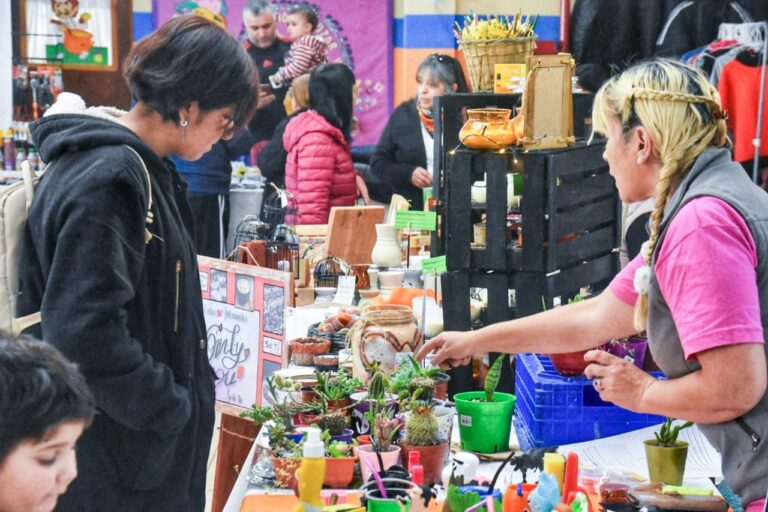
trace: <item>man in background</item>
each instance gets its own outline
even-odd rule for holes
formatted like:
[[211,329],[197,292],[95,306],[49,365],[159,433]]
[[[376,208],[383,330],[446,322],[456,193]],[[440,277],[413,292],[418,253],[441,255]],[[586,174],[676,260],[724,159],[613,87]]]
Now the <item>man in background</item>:
[[[267,0],[249,0],[244,7],[243,16],[246,37],[245,46],[249,54],[257,66],[262,85],[268,83],[267,77],[273,75],[284,63],[285,56],[291,45],[277,38],[277,29],[274,13],[274,6]],[[248,128],[256,142],[256,152],[272,137],[276,126],[287,117],[283,103],[288,88],[281,88],[274,92],[268,85],[260,89],[259,108]]]

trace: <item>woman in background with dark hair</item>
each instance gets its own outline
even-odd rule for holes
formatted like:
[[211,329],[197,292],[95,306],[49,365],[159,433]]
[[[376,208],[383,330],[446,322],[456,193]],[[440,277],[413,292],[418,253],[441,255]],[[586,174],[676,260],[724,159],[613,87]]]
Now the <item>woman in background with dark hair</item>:
[[208,360],[207,339],[186,185],[167,157],[173,154],[195,161],[251,118],[258,96],[258,72],[239,41],[224,29],[198,15],[176,17],[135,45],[128,56],[125,76],[136,105],[128,113],[108,108],[89,108],[75,95],[62,93],[43,119],[32,125],[32,136],[43,160],[50,163],[33,200],[22,246],[18,316],[42,312],[41,330],[35,333],[79,366],[95,396],[99,414],[77,444],[78,477],[59,500],[58,511],[204,511],[206,470],[214,422],[215,377]]
[[371,156],[369,171],[366,178],[373,200],[389,204],[392,194],[399,194],[409,201],[412,209],[421,210],[423,206],[423,189],[432,185],[433,163],[433,134],[434,122],[432,118],[433,98],[444,94],[468,92],[467,82],[460,64],[451,56],[440,54],[431,54],[420,64],[416,74],[417,86],[417,97],[403,103],[394,110]]
[[310,75],[309,92],[311,109],[296,116],[287,125],[283,139],[287,154],[285,179],[286,189],[290,193],[289,206],[297,208],[296,218],[287,220],[297,224],[327,224],[331,206],[354,206],[357,193],[356,176],[351,156],[351,135],[355,78],[351,70],[343,64],[335,63],[318,66]]

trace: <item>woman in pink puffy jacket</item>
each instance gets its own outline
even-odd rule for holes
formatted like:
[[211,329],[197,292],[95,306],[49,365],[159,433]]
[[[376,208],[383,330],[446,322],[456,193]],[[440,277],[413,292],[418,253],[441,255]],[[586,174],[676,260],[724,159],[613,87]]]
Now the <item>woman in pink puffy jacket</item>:
[[351,70],[343,64],[335,63],[318,66],[311,74],[309,87],[310,109],[292,119],[287,126],[283,138],[284,146],[287,152],[285,183],[290,196],[289,206],[296,208],[298,212],[295,218],[287,218],[288,222],[296,224],[327,224],[331,206],[354,206],[357,195],[356,175],[351,156],[351,136],[354,76]]

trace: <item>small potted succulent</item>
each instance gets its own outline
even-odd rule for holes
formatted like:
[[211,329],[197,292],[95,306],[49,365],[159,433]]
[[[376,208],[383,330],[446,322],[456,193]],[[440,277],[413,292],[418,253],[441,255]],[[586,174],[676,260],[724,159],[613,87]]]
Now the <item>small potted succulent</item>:
[[255,432],[254,437],[258,435],[262,426],[268,421],[274,421],[279,420],[272,407],[266,406],[259,406],[253,403],[251,410],[240,412],[240,418],[250,418],[255,426]]
[[438,421],[432,409],[424,402],[414,401],[405,426],[406,431],[404,440],[400,442],[403,465],[407,466],[410,452],[419,452],[421,463],[424,469],[424,483],[430,486],[440,481],[444,461],[449,441],[440,439]]
[[342,441],[334,441],[328,432],[324,431],[322,437],[326,446],[326,469],[324,483],[325,486],[333,488],[348,488],[354,477],[354,468],[356,460],[352,453],[352,444]]
[[353,418],[353,428],[356,434],[360,435],[370,433],[372,425],[368,418],[368,411],[377,407],[380,409],[384,405],[396,411],[398,407],[396,400],[397,397],[387,392],[389,386],[386,378],[381,371],[376,370],[368,383],[368,390],[351,394],[351,398],[354,403],[352,412]]
[[330,410],[339,410],[343,411],[345,415],[349,415],[349,409],[352,404],[351,395],[363,387],[361,381],[356,378],[352,378],[350,374],[345,371],[340,371],[334,374],[320,372],[316,372],[318,384],[315,388],[315,393],[326,400]]
[[383,402],[376,401],[371,408],[364,414],[371,426],[371,444],[358,446],[357,453],[360,458],[360,470],[363,476],[363,481],[367,483],[372,471],[382,471],[396,465],[400,459],[400,447],[392,444],[401,426],[400,422],[395,416],[395,411],[393,407],[384,405]]
[[508,451],[509,445],[509,439],[513,414],[516,401],[515,395],[495,391],[498,385],[501,374],[501,367],[507,357],[503,355],[499,355],[489,369],[485,378],[484,391],[474,391],[458,393],[454,396],[457,413],[459,417],[459,429],[462,449],[482,453],[495,453]]
[[688,443],[678,440],[680,431],[693,425],[691,421],[678,425],[673,425],[674,419],[668,417],[658,432],[654,433],[655,439],[644,441],[646,455],[650,478],[651,482],[662,482],[669,485],[682,485],[688,448]]
[[269,438],[269,445],[273,455],[273,462],[275,473],[275,483],[277,487],[284,488],[296,488],[297,483],[295,474],[301,462],[301,452],[299,444],[292,440],[282,424],[278,423],[270,427]]
[[451,376],[441,371],[439,367],[430,367],[422,366],[410,353],[407,358],[391,376],[389,382],[390,391],[402,398],[412,395],[419,388],[423,389],[421,399],[430,402],[433,398],[443,400],[447,399],[447,387]]

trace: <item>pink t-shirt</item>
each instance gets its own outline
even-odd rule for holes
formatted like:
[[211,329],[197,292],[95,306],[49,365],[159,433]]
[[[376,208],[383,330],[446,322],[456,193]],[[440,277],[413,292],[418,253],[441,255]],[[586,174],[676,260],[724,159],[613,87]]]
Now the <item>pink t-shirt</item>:
[[[743,343],[764,343],[756,278],[757,259],[755,243],[747,224],[738,212],[723,200],[708,196],[703,196],[690,201],[680,209],[668,229],[655,265],[655,271],[661,291],[671,311],[687,359],[692,359],[698,353],[715,347]],[[612,281],[609,288],[622,301],[633,306],[638,298],[633,285],[634,271],[644,263],[641,254],[626,266]]]
[[754,501],[747,505],[746,510],[746,512],[761,512],[764,510],[765,502],[765,498]]

